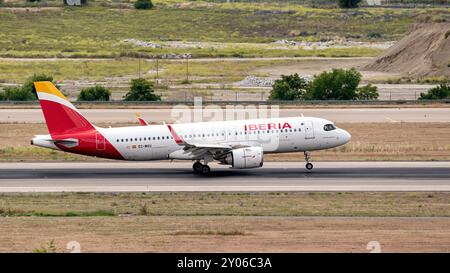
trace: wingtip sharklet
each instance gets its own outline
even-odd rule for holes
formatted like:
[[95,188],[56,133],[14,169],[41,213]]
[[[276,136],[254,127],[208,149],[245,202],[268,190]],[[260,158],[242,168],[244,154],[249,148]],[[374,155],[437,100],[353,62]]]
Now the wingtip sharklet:
[[166,125],[168,128],[171,134],[175,141],[178,145],[183,145],[187,143],[181,138],[183,137],[178,136],[178,134],[174,131],[173,127],[169,124],[166,124]]

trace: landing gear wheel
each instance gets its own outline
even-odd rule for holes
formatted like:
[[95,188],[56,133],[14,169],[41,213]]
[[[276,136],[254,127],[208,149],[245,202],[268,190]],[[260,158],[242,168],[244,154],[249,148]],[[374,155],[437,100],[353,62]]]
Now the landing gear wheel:
[[307,170],[311,170],[313,169],[313,165],[314,164],[310,163],[310,159],[311,159],[310,155],[308,151],[305,151],[304,153],[305,161],[307,162],[306,166],[305,166]]
[[193,168],[194,172],[198,173],[201,172],[202,172],[203,163],[202,165],[201,163],[197,161],[197,163],[196,161],[193,165]]
[[205,175],[210,173],[210,169],[211,170],[209,166],[207,165],[203,165],[201,171],[201,173]]

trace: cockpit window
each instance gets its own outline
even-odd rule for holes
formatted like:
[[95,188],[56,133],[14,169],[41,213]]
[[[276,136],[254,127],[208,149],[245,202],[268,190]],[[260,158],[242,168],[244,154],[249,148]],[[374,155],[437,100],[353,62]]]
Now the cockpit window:
[[324,125],[324,130],[327,131],[331,131],[336,129],[335,125],[333,124],[328,124]]

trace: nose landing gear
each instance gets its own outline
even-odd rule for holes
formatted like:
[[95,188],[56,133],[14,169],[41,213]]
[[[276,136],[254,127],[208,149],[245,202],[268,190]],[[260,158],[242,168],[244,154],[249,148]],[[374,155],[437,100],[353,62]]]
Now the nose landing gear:
[[305,166],[307,170],[311,170],[313,169],[313,165],[314,164],[310,163],[310,159],[311,159],[310,155],[308,151],[305,151],[304,153],[305,161],[307,162]]

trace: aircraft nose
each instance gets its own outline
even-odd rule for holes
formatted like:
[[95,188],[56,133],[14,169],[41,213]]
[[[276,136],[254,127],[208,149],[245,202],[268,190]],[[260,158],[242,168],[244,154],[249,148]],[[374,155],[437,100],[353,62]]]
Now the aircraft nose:
[[348,143],[351,139],[351,134],[345,130],[342,130],[341,136],[343,143],[344,144]]

